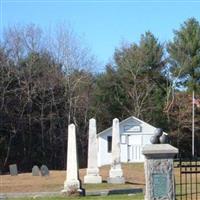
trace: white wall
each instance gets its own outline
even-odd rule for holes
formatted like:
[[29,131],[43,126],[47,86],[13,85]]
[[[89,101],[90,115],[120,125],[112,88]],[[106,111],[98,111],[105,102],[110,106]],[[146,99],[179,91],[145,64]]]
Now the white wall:
[[[120,129],[121,141],[126,140],[126,142],[122,144],[121,142],[121,163],[122,162],[142,162],[144,161],[144,157],[141,152],[142,151],[142,147],[147,144],[150,144],[150,139],[153,135],[156,128],[148,124],[133,118],[127,119],[120,123]],[[99,147],[98,156],[98,164],[99,166],[106,165],[111,163],[111,153],[107,152],[108,147],[107,136],[112,136],[112,130],[111,128],[109,129],[98,136],[98,143]]]
[[112,136],[112,132],[110,131],[106,132],[105,134],[103,134],[99,137],[98,138],[99,151],[98,152],[98,164],[99,166],[106,165],[111,163],[111,151],[109,154],[107,150],[108,149],[107,144],[108,144],[107,140],[107,136]]

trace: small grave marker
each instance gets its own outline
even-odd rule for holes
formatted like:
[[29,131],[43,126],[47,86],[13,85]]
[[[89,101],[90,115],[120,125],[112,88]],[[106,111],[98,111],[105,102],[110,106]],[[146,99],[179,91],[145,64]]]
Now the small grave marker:
[[47,166],[46,165],[42,165],[40,169],[41,172],[41,176],[49,176],[49,171]]
[[39,176],[40,174],[40,170],[38,166],[36,165],[34,165],[32,169],[32,176]]
[[10,166],[9,164],[10,175],[13,176],[17,176],[18,174],[17,165],[15,164],[11,164]]

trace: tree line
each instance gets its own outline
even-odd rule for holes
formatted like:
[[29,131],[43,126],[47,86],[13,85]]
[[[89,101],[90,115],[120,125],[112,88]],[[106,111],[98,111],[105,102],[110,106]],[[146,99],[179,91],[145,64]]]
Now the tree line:
[[[192,102],[191,91],[195,91],[197,99],[199,94],[200,68],[200,23],[194,18],[190,18],[183,23],[178,30],[174,30],[174,38],[169,42],[162,43],[149,31],[142,34],[138,43],[134,42],[120,45],[113,54],[113,61],[107,64],[103,72],[97,72],[98,63],[87,48],[83,46],[80,38],[73,32],[71,28],[64,25],[57,27],[55,31],[44,32],[41,28],[33,24],[22,26],[15,26],[5,29],[4,34],[0,42],[0,168],[2,172],[7,172],[9,164],[17,163],[20,171],[30,171],[33,165],[39,165],[45,164],[51,169],[62,169],[66,168],[67,132],[67,125],[73,122],[76,126],[80,167],[85,167],[87,158],[88,121],[92,117],[97,119],[98,132],[110,126],[113,118],[117,117],[121,120],[133,115],[157,127],[161,127],[170,135],[172,144],[180,148],[185,155],[190,154],[192,121]],[[200,132],[199,115],[199,110],[197,106],[196,110],[195,133],[195,140],[197,144]],[[195,152],[198,154],[198,144]]]

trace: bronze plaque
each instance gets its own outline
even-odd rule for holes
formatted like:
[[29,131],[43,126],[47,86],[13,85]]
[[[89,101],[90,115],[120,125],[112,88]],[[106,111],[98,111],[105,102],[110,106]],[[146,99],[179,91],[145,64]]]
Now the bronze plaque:
[[168,189],[168,181],[167,174],[163,174],[159,173],[161,174],[153,174],[153,197],[158,198],[167,197]]

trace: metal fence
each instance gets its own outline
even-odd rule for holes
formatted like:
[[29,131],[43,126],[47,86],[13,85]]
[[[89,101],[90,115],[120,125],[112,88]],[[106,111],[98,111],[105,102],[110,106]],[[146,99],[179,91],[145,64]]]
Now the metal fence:
[[181,200],[196,200],[200,199],[200,159],[198,158],[188,158],[188,159],[179,157],[181,158],[177,159],[175,159],[174,164],[176,176],[176,199]]

